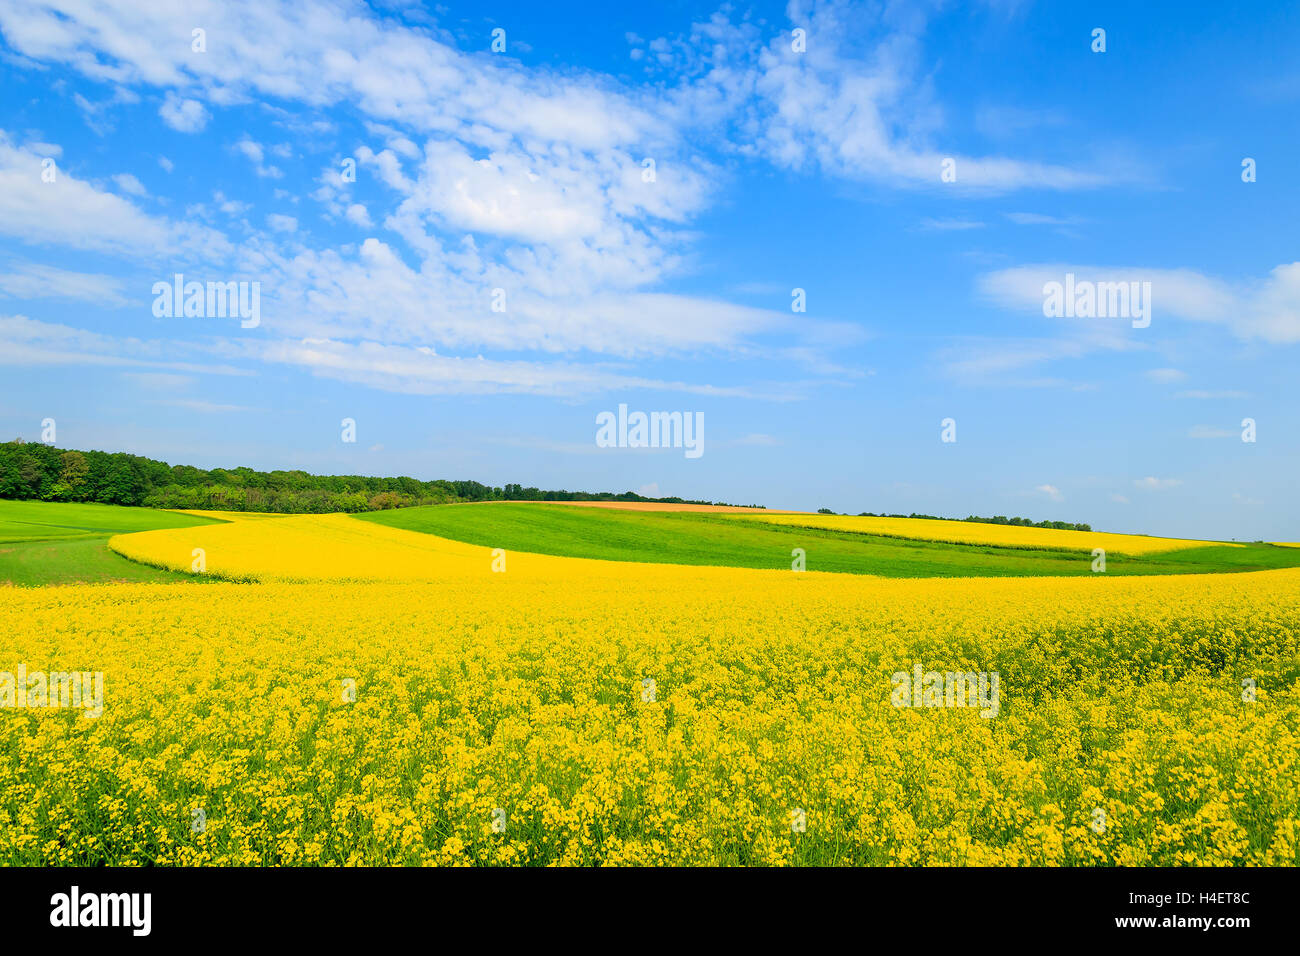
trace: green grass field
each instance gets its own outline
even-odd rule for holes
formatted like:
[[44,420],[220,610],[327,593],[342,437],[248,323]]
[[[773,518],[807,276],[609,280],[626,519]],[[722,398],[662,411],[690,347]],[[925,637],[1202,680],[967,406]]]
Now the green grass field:
[[[930,542],[848,532],[778,526],[740,516],[702,513],[625,511],[542,504],[493,503],[431,506],[355,515],[357,519],[484,546],[556,555],[624,561],[780,569],[790,568],[792,549],[805,549],[808,570],[871,574],[890,577],[1023,576],[1090,576],[1091,556],[1086,553]],[[0,585],[26,586],[79,583],[195,580],[190,576],[138,564],[110,551],[105,543],[112,534],[213,523],[210,519],[159,510],[90,504],[0,501]],[[1106,572],[1111,575],[1195,573],[1262,570],[1300,565],[1300,549],[1257,544],[1240,547],[1208,546],[1142,556],[1109,555]]]
[[[808,570],[860,573],[894,577],[1092,575],[1090,554],[1070,551],[1035,551],[979,545],[959,545],[844,532],[776,526],[731,515],[681,512],[643,512],[543,504],[490,503],[432,506],[362,514],[355,518],[479,545],[554,555],[625,561],[779,569],[790,567],[793,548],[805,549]],[[1300,550],[1267,545],[1247,545],[1242,547],[1208,546],[1144,556],[1109,555],[1107,574],[1169,574],[1245,571],[1300,566]]]
[[0,500],[0,585],[28,586],[53,584],[193,580],[191,576],[155,569],[128,560],[107,549],[107,539],[114,534],[214,523],[210,519],[159,510],[109,505]]

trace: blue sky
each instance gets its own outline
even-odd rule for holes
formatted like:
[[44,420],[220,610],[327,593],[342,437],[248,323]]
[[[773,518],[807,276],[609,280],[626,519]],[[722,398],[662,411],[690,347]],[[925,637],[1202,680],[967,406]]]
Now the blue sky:
[[[57,445],[131,451],[177,463],[458,478],[846,511],[1005,514],[1088,522],[1101,529],[1175,535],[1299,541],[1296,364],[1300,351],[1300,122],[1300,10],[1262,7],[1231,16],[1212,4],[527,4],[191,3],[160,13],[136,4],[8,1],[0,9],[0,433],[39,439],[43,418],[57,422]],[[597,447],[595,416],[622,403],[634,410],[704,413],[704,451]],[[179,273],[198,282],[258,282],[261,322],[154,315],[154,285]],[[1150,282],[1151,319],[1044,316],[1043,285],[1072,273],[1085,282]],[[357,442],[342,442],[341,419],[356,420]],[[955,419],[957,441],[941,442],[942,419]],[[1241,441],[1244,418],[1256,421],[1256,442]],[[793,289],[805,290],[806,312],[791,311]],[[1255,160],[1256,181],[1243,182],[1243,159]]]

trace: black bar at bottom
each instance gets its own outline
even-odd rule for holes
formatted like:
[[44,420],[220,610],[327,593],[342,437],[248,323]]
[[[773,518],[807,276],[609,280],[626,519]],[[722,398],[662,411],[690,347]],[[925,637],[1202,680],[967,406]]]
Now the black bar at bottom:
[[[1284,909],[1295,894],[1296,870],[1166,869],[930,869],[742,870],[593,870],[205,869],[0,869],[0,916],[7,941],[65,936],[86,942],[96,939],[227,942],[371,942],[401,928],[482,932],[496,944],[515,935],[522,943],[561,939],[667,941],[671,928],[691,926],[695,943],[712,936],[730,940],[788,932],[806,939],[849,932],[863,940],[955,945],[1006,932],[1052,932],[1061,940],[1140,939],[1144,941],[1202,939],[1229,946],[1282,933],[1290,921]],[[116,922],[115,926],[71,925]]]

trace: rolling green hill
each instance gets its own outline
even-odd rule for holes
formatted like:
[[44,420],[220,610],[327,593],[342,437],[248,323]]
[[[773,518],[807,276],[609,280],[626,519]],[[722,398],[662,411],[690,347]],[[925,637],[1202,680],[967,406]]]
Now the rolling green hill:
[[[1073,551],[1036,551],[980,545],[959,545],[844,532],[778,526],[733,515],[678,512],[643,512],[543,504],[492,503],[432,506],[356,515],[356,519],[427,533],[472,544],[555,555],[625,561],[779,569],[790,567],[792,549],[804,548],[808,570],[872,574],[889,577],[1091,575],[1091,555]],[[1300,565],[1300,550],[1265,545],[1197,547],[1145,556],[1109,556],[1106,573],[1113,575],[1194,573],[1259,570]]]
[[[1080,552],[950,544],[849,532],[775,525],[743,515],[684,512],[648,512],[504,502],[429,506],[363,514],[353,518],[478,545],[562,556],[625,561],[779,569],[790,568],[794,548],[805,549],[807,570],[911,577],[1091,575],[1091,556]],[[190,580],[194,578],[134,563],[107,549],[106,542],[112,534],[213,523],[212,519],[152,509],[106,505],[0,500],[0,585],[36,585],[86,582]],[[1258,544],[1237,547],[1205,546],[1141,556],[1110,555],[1106,568],[1109,575],[1172,574],[1259,570],[1300,565],[1300,549]]]
[[0,500],[0,585],[33,585],[127,581],[159,581],[192,580],[189,576],[171,573],[132,562],[109,550],[105,544],[110,536],[120,533],[209,524],[211,519],[145,508],[92,504]]

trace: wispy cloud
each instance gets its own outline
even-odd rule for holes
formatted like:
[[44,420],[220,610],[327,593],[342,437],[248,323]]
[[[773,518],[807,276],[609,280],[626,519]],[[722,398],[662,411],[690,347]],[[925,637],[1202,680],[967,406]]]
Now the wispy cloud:
[[20,299],[59,299],[79,301],[110,308],[125,305],[124,283],[113,275],[82,273],[29,262],[18,262],[10,265],[11,271],[0,274],[0,294]]
[[181,221],[174,222],[145,213],[130,200],[100,189],[60,168],[50,182],[40,179],[43,156],[28,147],[19,147],[0,129],[0,233],[33,245],[56,245],[74,249],[100,252],[119,257],[143,255],[158,257],[165,253],[188,252],[206,257],[227,255],[233,249],[226,237],[202,225]]
[[1225,400],[1232,399],[1242,399],[1250,397],[1248,392],[1237,390],[1201,390],[1187,390],[1176,393],[1175,398],[1212,400],[1219,399]]
[[1072,226],[1087,221],[1078,217],[1060,217],[1043,214],[1027,212],[1006,212],[1002,215],[1016,225],[1038,225],[1062,227]]
[[979,292],[1007,307],[1042,313],[1045,284],[1062,281],[1067,274],[1075,274],[1077,281],[1150,283],[1152,323],[1171,317],[1180,321],[1219,324],[1239,338],[1281,344],[1300,344],[1300,262],[1276,266],[1264,277],[1229,281],[1187,269],[1150,269],[1132,266],[1114,267],[1072,264],[1028,265],[987,273],[979,279]]
[[1236,438],[1240,436],[1239,432],[1210,425],[1194,425],[1188,431],[1188,437],[1195,439],[1215,439]]
[[1144,491],[1159,491],[1171,489],[1183,485],[1182,479],[1168,478],[1159,478],[1152,476],[1146,477],[1134,480],[1133,484],[1137,488]]
[[981,221],[960,219],[942,219],[926,218],[921,221],[921,228],[934,231],[966,231],[985,227],[985,223]]
[[175,407],[206,414],[239,413],[256,411],[256,409],[238,405],[217,403],[196,399],[171,399],[158,402],[158,404]]
[[1056,486],[1049,484],[1045,484],[1036,486],[1035,491],[1046,496],[1056,503],[1064,500],[1064,495]]

